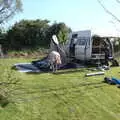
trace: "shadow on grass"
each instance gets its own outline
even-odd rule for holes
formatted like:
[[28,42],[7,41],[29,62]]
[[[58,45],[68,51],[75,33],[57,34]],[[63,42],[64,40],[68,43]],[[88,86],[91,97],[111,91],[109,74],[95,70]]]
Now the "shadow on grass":
[[25,74],[33,74],[37,75],[42,74],[49,73],[54,75],[67,74],[75,73],[80,72],[85,72],[85,69],[83,68],[81,69],[70,69],[58,70],[55,72],[50,71],[46,71],[34,72],[28,72]]
[[5,95],[0,94],[0,105],[2,108],[6,107],[9,103],[10,102],[7,97],[3,96]]
[[[40,98],[47,97],[53,95],[54,95],[60,99],[61,97],[59,96],[63,95],[62,96],[69,93],[70,92],[66,92],[68,91],[66,90],[71,91],[70,93],[78,93],[82,95],[84,95],[86,92],[86,90],[98,89],[99,88],[106,87],[109,85],[102,83],[104,82],[96,82],[92,83],[81,83],[77,85],[69,87],[65,87],[53,88],[37,89],[36,89],[33,91],[26,91],[23,93],[19,93],[18,95],[22,96],[20,95],[22,95],[26,96],[24,95],[29,96],[27,95],[32,94],[30,95],[42,92],[44,95],[36,96],[28,98],[23,97],[23,98],[21,97],[20,100],[18,96],[18,99],[13,102],[31,102],[35,100],[42,99]],[[86,89],[84,90],[79,88],[81,87],[86,87]],[[63,92],[58,92],[61,91]]]
[[41,93],[39,92],[46,93],[52,93],[56,91],[57,92],[62,90],[63,91],[70,90],[71,88],[71,91],[76,91],[74,90],[79,89],[79,91],[82,90],[78,88],[85,87],[86,87],[86,90],[90,89],[99,88],[106,86],[108,86],[108,84],[107,84],[102,81],[102,82],[87,83],[80,83],[77,85],[66,86],[62,87],[54,88],[55,87],[51,88],[47,87],[42,89],[40,88],[35,88],[35,89],[31,91],[29,90],[28,92],[26,88],[22,88],[18,89],[23,93],[18,94],[20,95],[24,94],[28,94]]
[[48,73],[50,72],[46,71],[48,72],[44,71],[39,71],[41,72],[27,72],[25,73],[29,75],[31,74],[35,75],[33,74],[38,75]]
[[85,72],[85,69],[69,69],[65,70],[60,71],[62,70],[59,71],[59,70],[56,72],[52,74],[56,75],[63,74],[68,74],[80,72]]

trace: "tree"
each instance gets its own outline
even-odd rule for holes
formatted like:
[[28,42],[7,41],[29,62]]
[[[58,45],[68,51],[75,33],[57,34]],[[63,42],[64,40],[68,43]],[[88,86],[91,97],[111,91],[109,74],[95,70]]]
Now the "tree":
[[120,38],[117,38],[114,42],[113,40],[114,52],[116,53],[120,51]]
[[8,47],[7,48],[17,49],[19,50],[23,48],[27,48],[40,47],[49,47],[51,41],[52,35],[56,34],[60,43],[64,43],[67,40],[69,32],[70,32],[70,28],[68,27],[63,23],[54,23],[54,24],[50,26],[48,20],[43,20],[37,19],[39,20],[22,20],[14,25],[11,29],[8,30],[6,38],[7,39],[7,43]]
[[71,31],[71,29],[67,27],[64,23],[59,23],[59,29],[60,29],[57,35],[60,42],[60,43],[64,43],[68,40],[68,36]]
[[45,46],[47,44],[46,39],[46,32],[49,27],[48,23],[50,22],[47,20],[41,20],[37,19],[39,20],[22,20],[18,23],[17,23],[8,31],[7,35],[8,45],[11,45],[8,47],[16,49],[21,49],[27,47]]
[[65,43],[68,38],[68,35],[70,32],[72,30],[63,23],[55,23],[51,26],[50,27],[48,31],[47,36],[47,37],[50,43],[50,39],[53,37],[51,36],[55,34],[58,38],[59,42],[63,44],[64,43]]
[[0,0],[0,24],[4,23],[6,21],[10,18],[12,17],[18,12],[22,11],[22,5],[21,0]]
[[[97,0],[98,2],[105,11],[107,13],[113,17],[116,21],[120,22],[120,19],[114,14],[104,6],[104,4],[100,1],[102,0]],[[120,4],[120,0],[116,0],[116,2]]]

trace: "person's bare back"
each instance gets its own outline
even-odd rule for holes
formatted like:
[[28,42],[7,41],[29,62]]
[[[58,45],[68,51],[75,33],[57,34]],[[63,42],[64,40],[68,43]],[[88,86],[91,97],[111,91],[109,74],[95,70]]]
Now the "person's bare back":
[[61,64],[61,57],[59,53],[55,51],[54,51],[50,52],[50,54],[48,56],[48,60],[49,58],[50,65],[54,73],[57,69],[57,66]]

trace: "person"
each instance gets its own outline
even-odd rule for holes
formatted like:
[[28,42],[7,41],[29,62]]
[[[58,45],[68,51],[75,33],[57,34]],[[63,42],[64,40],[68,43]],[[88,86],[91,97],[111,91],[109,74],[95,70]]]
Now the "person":
[[61,56],[60,55],[57,51],[53,51],[49,53],[48,57],[50,65],[50,69],[51,68],[53,72],[56,72],[58,68],[58,67],[61,63]]
[[109,61],[108,63],[109,59],[109,49],[107,48],[106,47],[104,53],[105,51],[105,65],[109,66]]
[[108,43],[106,42],[104,42],[104,50],[103,48],[105,55],[105,65],[109,66],[109,62],[110,52],[110,47]]
[[75,47],[77,40],[76,38],[72,38],[71,40],[70,47],[70,57],[74,57],[75,55]]

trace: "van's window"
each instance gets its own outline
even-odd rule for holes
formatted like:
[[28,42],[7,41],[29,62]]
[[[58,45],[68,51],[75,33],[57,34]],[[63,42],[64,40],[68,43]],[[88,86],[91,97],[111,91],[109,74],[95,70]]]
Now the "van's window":
[[[78,37],[77,44],[80,45],[86,45],[87,44],[90,45],[90,38],[88,37],[89,38],[85,37],[80,37],[79,39]],[[87,42],[88,43],[86,43],[86,42]]]
[[77,44],[80,45],[85,45],[85,40],[83,39],[78,39]]
[[74,34],[73,33],[72,38],[77,38],[78,34]]

